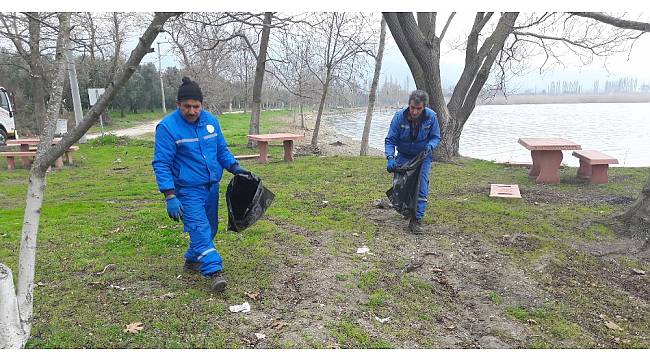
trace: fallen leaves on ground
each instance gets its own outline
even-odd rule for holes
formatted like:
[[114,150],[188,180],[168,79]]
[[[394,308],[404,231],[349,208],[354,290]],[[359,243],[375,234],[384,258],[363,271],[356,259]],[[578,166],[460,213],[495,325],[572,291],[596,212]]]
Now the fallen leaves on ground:
[[280,319],[274,319],[271,324],[271,328],[277,330],[279,330],[288,325],[289,324],[285,322]]
[[110,231],[111,234],[115,234],[124,230],[124,228],[120,226],[115,229]]
[[249,298],[253,300],[260,300],[261,298],[261,296],[259,292],[245,292],[245,295]]
[[139,322],[133,322],[135,323],[128,324],[123,331],[126,333],[130,333],[135,334],[139,333],[144,327],[143,323]]

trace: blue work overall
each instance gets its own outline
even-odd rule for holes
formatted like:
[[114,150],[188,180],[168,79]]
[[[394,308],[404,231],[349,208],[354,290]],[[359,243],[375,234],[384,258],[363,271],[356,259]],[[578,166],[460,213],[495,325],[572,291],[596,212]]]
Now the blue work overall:
[[185,232],[190,234],[190,243],[185,256],[187,260],[201,263],[200,270],[202,274],[207,276],[223,268],[222,259],[215,246],[213,240],[217,233],[218,225],[218,213],[219,185],[224,169],[231,169],[237,163],[227,146],[217,118],[203,109],[196,123],[187,122],[178,109],[164,118],[156,127],[154,158],[152,164],[161,193],[173,189],[183,208],[182,220]]
[[[385,156],[395,156],[395,150],[397,150],[397,157],[394,159],[399,167],[429,147],[433,149],[439,145],[441,138],[439,125],[435,111],[425,107],[421,116],[419,128],[417,135],[413,136],[411,129],[412,123],[407,119],[408,108],[397,111],[392,119],[387,137],[385,139]],[[420,187],[418,197],[417,210],[415,215],[417,219],[422,219],[424,215],[427,205],[429,181],[429,174],[434,156],[430,153],[423,162],[420,174]]]

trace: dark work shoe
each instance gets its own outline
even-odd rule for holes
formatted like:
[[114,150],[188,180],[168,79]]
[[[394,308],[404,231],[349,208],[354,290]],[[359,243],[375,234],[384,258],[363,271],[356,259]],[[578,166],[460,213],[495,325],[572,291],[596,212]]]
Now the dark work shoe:
[[209,276],[212,282],[211,285],[211,289],[216,292],[220,293],[224,291],[226,287],[226,281],[223,276],[221,271],[217,271]]
[[190,261],[186,259],[184,264],[183,266],[183,270],[187,272],[198,272],[200,271],[201,263],[199,262]]
[[421,220],[414,217],[410,220],[408,227],[412,234],[421,234],[424,232],[422,226]]

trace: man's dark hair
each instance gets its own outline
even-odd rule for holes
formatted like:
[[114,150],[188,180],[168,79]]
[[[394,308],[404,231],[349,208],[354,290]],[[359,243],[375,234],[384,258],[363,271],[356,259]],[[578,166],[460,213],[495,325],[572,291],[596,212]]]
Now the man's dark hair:
[[409,99],[409,105],[412,101],[413,102],[417,104],[423,104],[427,106],[429,101],[429,97],[427,93],[423,90],[415,90],[410,94]]

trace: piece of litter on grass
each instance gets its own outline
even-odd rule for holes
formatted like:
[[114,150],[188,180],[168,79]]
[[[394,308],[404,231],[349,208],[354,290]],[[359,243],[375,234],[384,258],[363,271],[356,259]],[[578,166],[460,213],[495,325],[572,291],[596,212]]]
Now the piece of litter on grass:
[[179,279],[183,276],[181,275],[179,275],[175,278]]
[[254,333],[255,337],[259,340],[262,340],[266,338],[266,335],[262,333]]
[[247,302],[242,303],[244,304],[239,305],[235,305],[229,306],[229,310],[234,313],[241,312],[243,313],[250,312],[251,308],[249,303]]
[[383,324],[384,323],[388,322],[390,319],[390,317],[382,318],[377,317],[379,316],[375,316],[375,319],[379,322]]
[[363,246],[363,247],[358,248],[356,252],[358,254],[364,254],[369,252],[370,250],[367,246]]
[[634,274],[639,275],[645,275],[645,271],[639,269],[633,268],[631,269]]
[[126,290],[124,289],[126,288],[116,285],[112,285],[112,284],[108,287],[122,291]]
[[352,233],[353,236],[357,237],[361,236],[359,234],[355,232],[356,233]]

